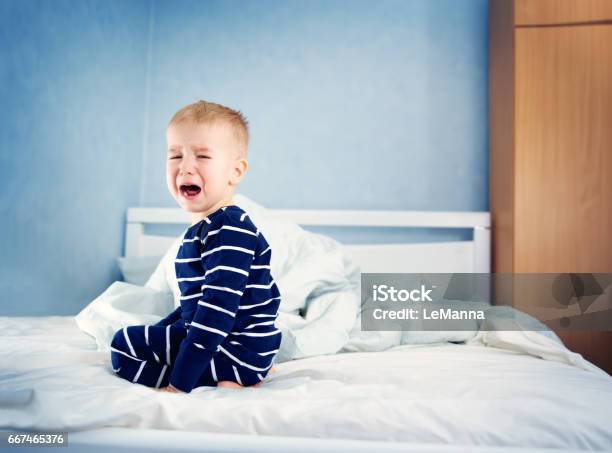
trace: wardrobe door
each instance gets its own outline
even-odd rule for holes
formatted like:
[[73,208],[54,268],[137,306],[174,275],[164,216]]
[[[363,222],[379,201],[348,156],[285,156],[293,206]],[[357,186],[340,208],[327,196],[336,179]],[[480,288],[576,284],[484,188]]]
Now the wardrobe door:
[[[514,273],[598,272],[612,272],[612,25],[603,25],[519,28],[515,30],[515,186]],[[557,332],[566,345],[612,374],[612,332]]]
[[514,272],[612,272],[612,25],[520,28],[515,31],[515,103],[515,237]]

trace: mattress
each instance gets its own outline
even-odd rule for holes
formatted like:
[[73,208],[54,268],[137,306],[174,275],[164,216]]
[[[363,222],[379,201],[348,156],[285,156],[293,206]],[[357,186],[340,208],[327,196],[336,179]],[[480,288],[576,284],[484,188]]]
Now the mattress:
[[79,330],[73,317],[0,317],[0,425],[3,429],[75,432],[87,430],[121,428],[194,432],[222,436],[230,434],[289,437],[397,442],[425,446],[550,448],[584,450],[612,450],[612,378],[563,363],[545,360],[506,349],[449,343],[398,346],[382,352],[334,354],[280,363],[274,373],[261,388],[223,389],[200,387],[188,394],[164,393],[117,378],[111,370],[109,354],[97,351],[95,340]]

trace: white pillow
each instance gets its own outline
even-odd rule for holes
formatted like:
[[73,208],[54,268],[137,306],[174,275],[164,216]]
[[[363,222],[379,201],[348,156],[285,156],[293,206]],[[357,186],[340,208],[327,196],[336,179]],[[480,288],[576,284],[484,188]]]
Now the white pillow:
[[149,279],[156,268],[162,257],[160,255],[155,257],[118,257],[117,262],[121,272],[124,282],[142,286]]
[[174,301],[173,308],[180,306],[180,291],[176,277],[174,261],[178,253],[184,233],[177,237],[161,259],[154,271],[146,282],[144,286],[158,291],[171,294]]

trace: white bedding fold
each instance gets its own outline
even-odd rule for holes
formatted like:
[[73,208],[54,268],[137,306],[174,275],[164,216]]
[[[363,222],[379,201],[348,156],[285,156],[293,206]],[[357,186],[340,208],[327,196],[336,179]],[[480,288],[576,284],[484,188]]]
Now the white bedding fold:
[[277,373],[259,389],[221,389],[199,388],[187,395],[163,393],[119,379],[111,371],[107,352],[98,352],[94,341],[81,332],[71,317],[45,317],[41,318],[0,318],[0,385],[3,391],[15,397],[0,409],[0,428],[73,431],[106,426],[115,426],[233,433],[386,440],[440,444],[510,446],[591,449],[612,449],[612,378],[555,361],[543,360],[520,352],[479,345],[406,345],[375,353],[347,353],[308,358],[279,364]]

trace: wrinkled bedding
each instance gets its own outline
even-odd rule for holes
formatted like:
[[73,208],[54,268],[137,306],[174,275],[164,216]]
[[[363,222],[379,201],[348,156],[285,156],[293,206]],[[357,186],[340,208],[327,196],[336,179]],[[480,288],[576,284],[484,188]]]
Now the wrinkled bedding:
[[[106,427],[122,427],[268,435],[405,441],[416,443],[592,449],[612,449],[612,378],[578,354],[569,351],[552,331],[542,330],[536,319],[517,315],[508,307],[487,307],[487,325],[475,323],[473,331],[459,332],[365,332],[360,330],[359,271],[337,241],[307,232],[295,225],[269,221],[262,207],[240,196],[238,202],[249,213],[273,247],[272,270],[283,297],[277,324],[283,332],[283,342],[276,361],[277,372],[269,377],[261,388],[223,389],[200,387],[187,394],[163,393],[116,377],[111,369],[109,347],[113,332],[126,325],[153,324],[178,304],[178,287],[172,266],[180,237],[166,253],[144,287],[116,281],[74,317],[61,316],[0,318],[0,428],[29,430],[76,431]],[[508,327],[508,318],[517,323],[511,331],[495,327]]]
[[[15,429],[74,431],[109,426],[273,435],[390,440],[441,444],[515,446],[591,449],[612,449],[612,380],[609,376],[555,360],[545,360],[520,351],[487,346],[479,339],[468,345],[444,343],[396,346],[382,352],[333,354],[279,363],[277,372],[259,389],[217,389],[201,387],[188,394],[161,393],[144,386],[132,384],[113,375],[107,352],[98,350],[94,339],[79,330],[73,317],[0,318],[0,427]],[[497,344],[518,344],[529,340],[516,341],[516,332],[508,332]]]

